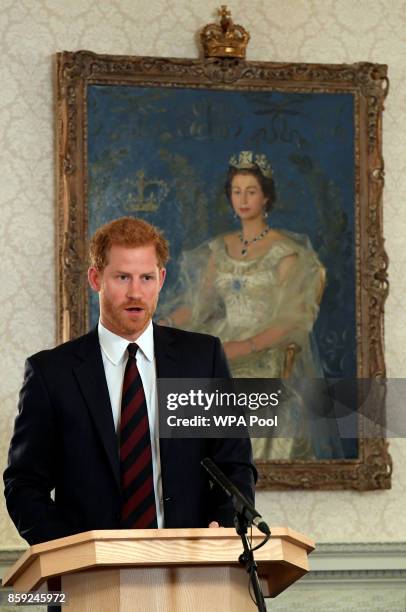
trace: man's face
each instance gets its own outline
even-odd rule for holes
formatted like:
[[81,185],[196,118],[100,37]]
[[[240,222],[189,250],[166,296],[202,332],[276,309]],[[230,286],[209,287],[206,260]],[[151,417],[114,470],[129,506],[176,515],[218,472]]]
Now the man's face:
[[132,341],[136,340],[147,327],[157,307],[159,293],[163,284],[166,271],[158,267],[158,263],[155,246],[151,245],[132,248],[114,245],[110,249],[107,265],[102,272],[93,267],[89,268],[88,275],[90,286],[99,293],[100,313],[101,322],[107,329],[120,336]]

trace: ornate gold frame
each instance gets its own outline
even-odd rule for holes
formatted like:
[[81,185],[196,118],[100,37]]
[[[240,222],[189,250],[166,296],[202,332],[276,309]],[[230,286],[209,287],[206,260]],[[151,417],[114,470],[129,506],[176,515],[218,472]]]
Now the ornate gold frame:
[[[385,376],[383,344],[383,310],[388,291],[387,271],[388,259],[384,249],[382,222],[382,194],[384,182],[384,165],[382,155],[382,119],[383,103],[388,91],[387,66],[368,63],[330,65],[254,62],[231,58],[211,58],[202,60],[100,55],[87,51],[58,53],[57,58],[57,175],[58,179],[57,248],[57,295],[58,339],[63,342],[84,333],[87,326],[86,256],[87,226],[87,136],[86,93],[88,84],[105,84],[174,87],[214,88],[228,90],[236,89],[302,92],[352,92],[356,102],[355,162],[356,166],[356,249],[358,376],[362,378],[380,378]],[[259,489],[385,489],[390,487],[391,461],[386,440],[382,437],[360,439],[359,456],[356,460],[319,460],[313,463],[281,461],[259,463]]]

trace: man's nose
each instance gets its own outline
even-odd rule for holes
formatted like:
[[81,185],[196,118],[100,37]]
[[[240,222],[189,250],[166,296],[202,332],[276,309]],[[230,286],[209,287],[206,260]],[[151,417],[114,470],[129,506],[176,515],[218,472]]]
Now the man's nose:
[[139,280],[137,279],[133,279],[128,283],[127,290],[127,297],[134,299],[140,298],[142,295],[141,284]]

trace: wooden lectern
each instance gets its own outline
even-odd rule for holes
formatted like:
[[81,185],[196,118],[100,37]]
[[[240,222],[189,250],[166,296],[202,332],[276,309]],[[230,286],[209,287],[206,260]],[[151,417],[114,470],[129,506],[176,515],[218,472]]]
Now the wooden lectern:
[[[138,610],[156,612],[199,612],[232,610],[236,612],[257,609],[248,592],[248,576],[244,568],[237,563],[243,544],[233,528],[207,529],[110,530],[87,532],[32,546],[23,555],[3,579],[3,585],[25,592],[37,588],[50,577],[61,576],[62,591],[66,593],[69,612],[121,612]],[[271,528],[272,536],[267,544],[254,553],[265,597],[274,597],[308,571],[308,555],[314,548],[314,544],[302,535],[287,528]],[[253,529],[252,547],[262,541],[263,536],[257,529]]]

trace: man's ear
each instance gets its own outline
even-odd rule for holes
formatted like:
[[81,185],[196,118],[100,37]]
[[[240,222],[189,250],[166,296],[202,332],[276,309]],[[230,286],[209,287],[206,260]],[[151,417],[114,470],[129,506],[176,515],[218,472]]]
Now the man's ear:
[[88,281],[90,286],[94,291],[98,292],[100,291],[101,283],[101,272],[93,266],[88,269]]
[[165,268],[161,268],[159,271],[159,285],[161,291],[164,282],[166,275],[166,270]]

